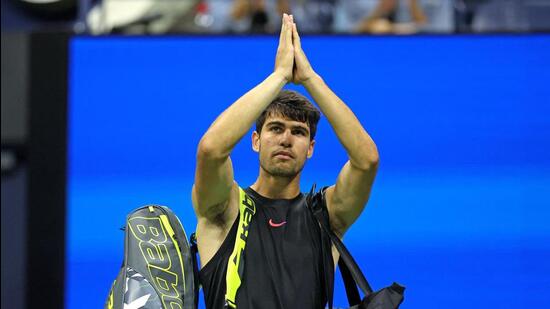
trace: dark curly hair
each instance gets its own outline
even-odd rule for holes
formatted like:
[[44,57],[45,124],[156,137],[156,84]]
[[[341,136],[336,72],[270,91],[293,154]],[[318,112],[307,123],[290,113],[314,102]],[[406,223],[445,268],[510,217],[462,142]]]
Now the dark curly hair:
[[310,140],[314,139],[318,122],[320,118],[320,112],[306,97],[295,91],[289,90],[282,90],[264,111],[256,121],[256,131],[260,134],[263,126],[267,118],[271,116],[281,116],[288,119],[301,122],[307,123],[310,131]]

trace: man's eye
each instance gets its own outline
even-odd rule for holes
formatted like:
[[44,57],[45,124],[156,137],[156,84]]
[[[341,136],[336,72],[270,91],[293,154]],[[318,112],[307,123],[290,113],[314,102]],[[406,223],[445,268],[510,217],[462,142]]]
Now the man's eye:
[[295,132],[294,130],[294,134],[305,135],[305,133],[304,132],[300,130],[296,130]]
[[281,128],[279,127],[273,127],[272,126],[271,131],[277,132],[281,132]]

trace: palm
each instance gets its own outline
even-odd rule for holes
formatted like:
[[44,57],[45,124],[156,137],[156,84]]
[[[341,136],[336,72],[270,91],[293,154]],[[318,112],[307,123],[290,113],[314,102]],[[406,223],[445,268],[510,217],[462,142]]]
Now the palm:
[[292,82],[296,84],[301,84],[315,75],[315,73],[312,68],[301,46],[301,42],[300,37],[295,24],[293,24],[293,30],[292,35],[294,50],[294,62],[292,78]]
[[296,84],[300,84],[312,77],[314,73],[312,68],[308,60],[303,51],[300,46],[300,48],[295,50],[294,57],[294,66],[293,71],[292,82]]

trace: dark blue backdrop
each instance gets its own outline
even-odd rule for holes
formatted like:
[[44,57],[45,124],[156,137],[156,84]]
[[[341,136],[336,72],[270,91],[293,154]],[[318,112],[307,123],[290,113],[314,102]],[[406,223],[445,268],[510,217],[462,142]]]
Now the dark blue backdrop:
[[[303,37],[303,45],[314,67],[338,95],[349,105],[377,143],[382,161],[368,206],[344,239],[374,287],[381,287],[395,280],[408,286],[404,308],[550,308],[550,199],[548,195],[550,184],[550,36],[520,36],[318,37]],[[123,257],[123,234],[120,230],[127,212],[146,203],[166,204],[175,210],[189,233],[196,224],[190,200],[195,161],[195,148],[202,134],[221,111],[272,72],[277,37],[230,37],[98,38],[78,37],[71,40],[70,67],[67,287],[66,302],[69,309],[101,308]],[[319,185],[332,184],[347,158],[325,118],[320,121],[315,154],[304,170],[302,191],[307,191],[314,181]],[[236,180],[243,186],[253,183],[258,172],[257,155],[251,152],[249,135],[243,139],[232,154]],[[346,305],[341,283],[337,285],[336,305]]]

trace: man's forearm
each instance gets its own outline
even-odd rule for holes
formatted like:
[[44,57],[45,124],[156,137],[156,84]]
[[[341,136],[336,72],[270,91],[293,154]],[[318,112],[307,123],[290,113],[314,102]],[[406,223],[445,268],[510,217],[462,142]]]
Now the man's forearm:
[[255,121],[278,94],[287,81],[281,74],[273,73],[262,82],[242,96],[221,114],[213,123],[204,135],[199,146],[212,155],[219,157],[227,157],[237,143],[248,131]]
[[317,104],[331,125],[340,141],[346,150],[351,164],[360,169],[368,169],[378,162],[378,152],[374,142],[362,126],[359,121],[348,106],[328,87],[320,76],[316,75],[302,83]]

